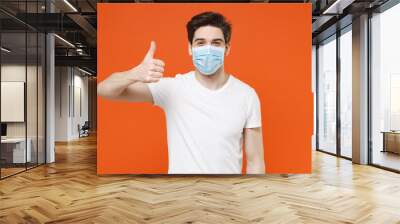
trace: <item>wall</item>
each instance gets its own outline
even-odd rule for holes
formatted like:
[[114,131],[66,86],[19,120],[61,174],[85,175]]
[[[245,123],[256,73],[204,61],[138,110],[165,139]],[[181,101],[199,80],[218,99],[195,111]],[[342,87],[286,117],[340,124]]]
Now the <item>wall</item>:
[[[1,68],[1,81],[20,81],[25,82],[25,65],[11,64],[7,65],[2,65]],[[23,122],[12,122],[8,123],[7,121],[7,137],[25,137],[25,123]],[[0,109],[4,110],[7,108],[2,108]],[[31,95],[33,94],[29,94],[27,95]]]
[[88,94],[88,77],[77,69],[72,67],[55,67],[55,75],[56,73],[55,81],[56,88],[55,89],[55,141],[67,141],[79,138],[78,124],[82,126],[86,120],[88,122]]
[[68,97],[69,89],[69,67],[56,67],[55,70],[55,141],[64,141],[68,140],[69,124],[68,126],[69,108],[69,102],[68,104],[69,96]]
[[[2,73],[1,81],[21,81],[27,83],[27,109],[28,111],[27,115],[28,129],[28,133],[36,133],[36,123],[34,126],[31,122],[36,122],[37,118],[36,110],[37,108],[37,103],[36,86],[37,82],[36,77],[36,66],[27,66],[27,76],[28,82],[25,82],[25,65],[11,64],[8,65],[2,65],[1,70],[2,68],[1,75]],[[7,122],[7,137],[25,137],[25,122]],[[39,107],[41,107],[43,102],[41,100]],[[2,108],[3,111],[8,108]]]

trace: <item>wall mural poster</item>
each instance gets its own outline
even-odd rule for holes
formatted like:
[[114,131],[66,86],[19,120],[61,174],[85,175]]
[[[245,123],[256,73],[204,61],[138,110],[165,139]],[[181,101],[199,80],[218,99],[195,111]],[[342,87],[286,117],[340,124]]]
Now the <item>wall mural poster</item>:
[[276,173],[311,173],[311,163],[313,116],[313,103],[311,65],[311,4],[266,4],[218,3],[118,4],[100,3],[98,7],[98,137],[97,174],[253,174]]

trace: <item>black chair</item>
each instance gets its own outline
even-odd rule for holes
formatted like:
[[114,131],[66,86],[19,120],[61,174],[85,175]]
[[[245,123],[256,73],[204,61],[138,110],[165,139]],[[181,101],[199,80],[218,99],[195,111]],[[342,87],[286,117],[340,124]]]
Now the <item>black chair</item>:
[[84,125],[80,127],[80,125],[78,125],[79,134],[79,138],[81,137],[85,137],[89,136],[89,134],[90,126],[89,121],[85,121]]

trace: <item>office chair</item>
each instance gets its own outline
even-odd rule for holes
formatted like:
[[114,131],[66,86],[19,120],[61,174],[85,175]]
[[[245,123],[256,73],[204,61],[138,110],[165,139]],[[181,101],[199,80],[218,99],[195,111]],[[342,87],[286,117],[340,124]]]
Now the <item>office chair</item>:
[[81,127],[79,127],[81,125],[78,125],[79,132],[79,138],[82,137],[87,137],[89,134],[90,124],[89,126],[89,121],[85,121],[84,125]]

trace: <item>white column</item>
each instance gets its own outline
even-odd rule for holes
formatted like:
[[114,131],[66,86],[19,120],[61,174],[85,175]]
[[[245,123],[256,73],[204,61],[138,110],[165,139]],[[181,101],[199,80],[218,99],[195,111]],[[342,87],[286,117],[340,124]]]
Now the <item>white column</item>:
[[[50,163],[55,162],[55,147],[54,143],[55,127],[55,43],[54,36],[51,32],[46,35],[46,163]],[[54,7],[50,1],[46,1],[47,12],[54,12]]]
[[359,17],[353,19],[352,30],[353,31],[352,38],[352,60],[353,64],[352,92],[353,97],[352,104],[352,159],[354,163],[361,164],[368,164],[368,15],[364,14]]
[[46,118],[46,147],[47,145],[46,152],[46,163],[51,163],[55,161],[55,148],[54,144],[55,124],[55,71],[54,73],[55,62],[54,47],[55,49],[54,39],[54,35],[50,33],[46,35],[46,58],[47,62],[46,81],[47,88],[46,97],[47,104],[46,113],[47,117]]

